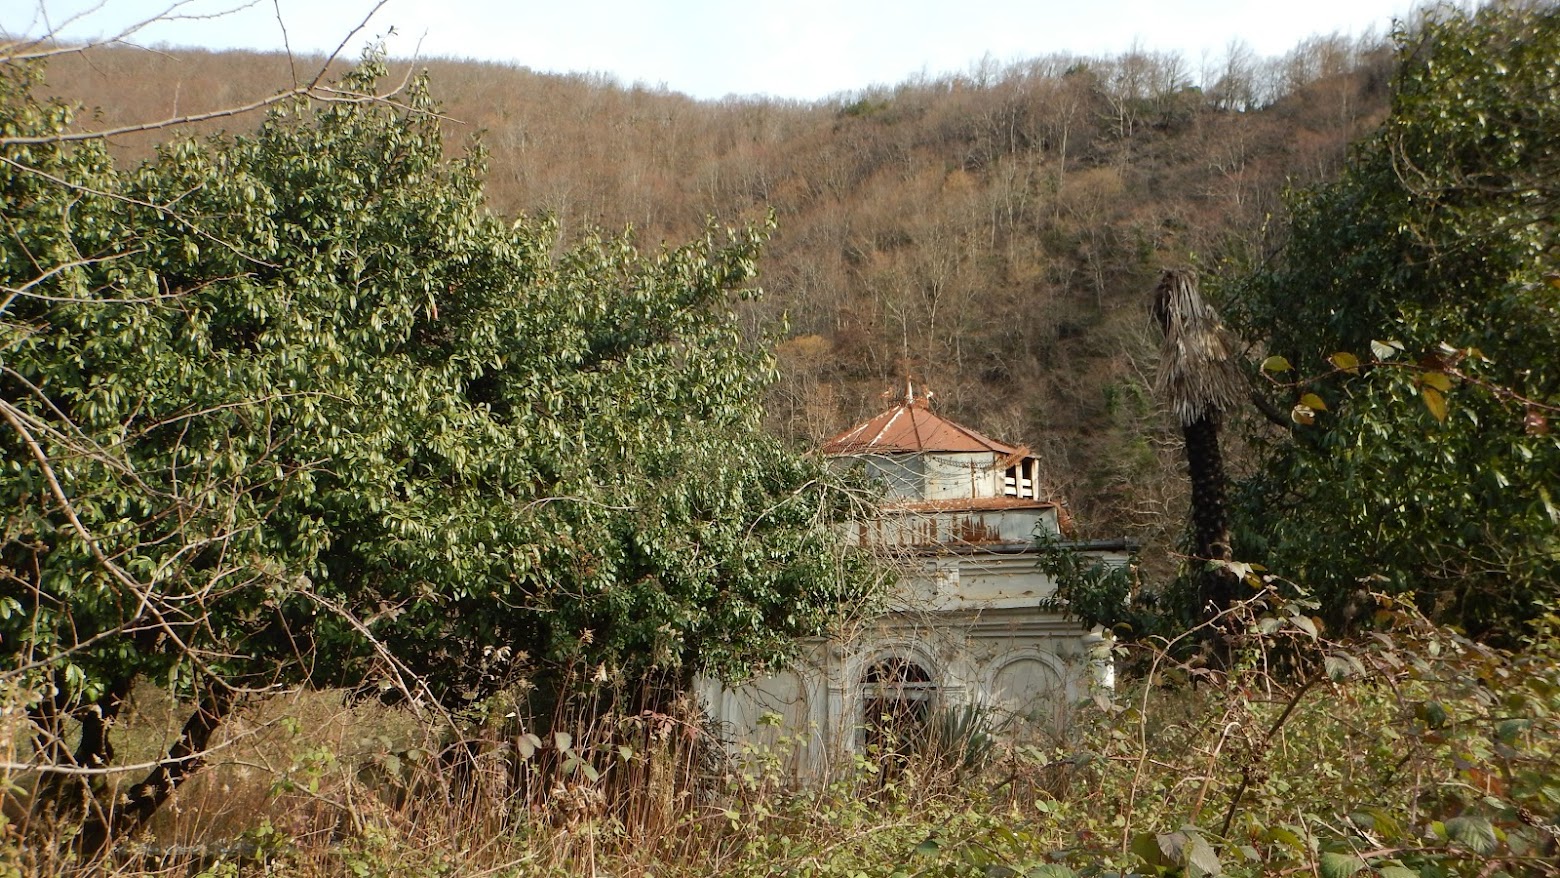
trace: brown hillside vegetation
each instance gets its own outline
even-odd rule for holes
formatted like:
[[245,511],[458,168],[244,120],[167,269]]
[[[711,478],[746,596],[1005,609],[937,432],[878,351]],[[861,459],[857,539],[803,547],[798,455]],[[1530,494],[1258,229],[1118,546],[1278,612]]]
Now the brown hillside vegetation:
[[[456,145],[478,135],[490,152],[488,194],[496,212],[551,213],[567,238],[592,228],[633,228],[645,247],[696,235],[711,217],[724,224],[776,215],[779,225],[760,269],[767,295],[749,314],[755,330],[777,336],[782,376],[770,400],[775,430],[816,442],[880,405],[883,388],[910,371],[934,390],[942,412],[993,435],[1028,443],[1043,457],[1052,491],[1067,499],[1087,534],[1127,533],[1152,542],[1178,528],[1185,490],[1176,465],[1177,434],[1149,396],[1155,337],[1145,314],[1149,288],[1166,265],[1212,265],[1254,253],[1285,187],[1331,176],[1350,141],[1376,123],[1385,107],[1389,52],[1331,36],[1309,40],[1281,59],[1261,61],[1234,50],[1218,69],[1195,74],[1179,56],[1142,51],[1104,59],[1056,56],[1005,66],[981,62],[964,74],[915,80],[811,103],[746,98],[707,103],[594,75],[543,75],[516,66],[444,60],[426,62]],[[198,112],[255,99],[314,73],[319,62],[268,55],[108,48],[56,59],[48,71],[49,91],[98,111],[85,124],[107,127]],[[165,132],[117,139],[123,158],[144,158]],[[226,118],[209,124],[243,130],[253,121]]]

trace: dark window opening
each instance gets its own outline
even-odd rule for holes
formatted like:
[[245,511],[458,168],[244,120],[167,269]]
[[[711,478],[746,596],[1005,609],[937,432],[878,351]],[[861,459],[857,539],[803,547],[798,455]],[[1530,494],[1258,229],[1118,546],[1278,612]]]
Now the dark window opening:
[[1029,499],[1039,499],[1038,489],[1039,483],[1039,460],[1035,458],[1026,458],[1005,470],[1003,484],[1003,496]]
[[904,757],[916,749],[926,735],[931,718],[936,692],[930,676],[922,666],[906,659],[895,657],[882,660],[871,666],[863,678],[863,716],[864,742],[867,752],[887,757]]

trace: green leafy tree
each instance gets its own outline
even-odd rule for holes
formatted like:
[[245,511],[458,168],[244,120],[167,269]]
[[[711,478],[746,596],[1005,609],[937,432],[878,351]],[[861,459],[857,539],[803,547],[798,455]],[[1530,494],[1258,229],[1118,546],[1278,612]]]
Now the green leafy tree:
[[1223,300],[1232,324],[1272,354],[1263,368],[1272,378],[1268,402],[1293,411],[1294,429],[1263,441],[1263,470],[1242,488],[1241,557],[1263,560],[1317,592],[1335,625],[1368,618],[1362,591],[1414,593],[1422,607],[1482,635],[1502,635],[1560,597],[1559,438],[1548,429],[1560,400],[1560,268],[1556,265],[1560,175],[1560,11],[1547,4],[1496,4],[1475,12],[1438,11],[1413,32],[1402,32],[1391,112],[1379,133],[1357,146],[1340,181],[1295,195],[1286,241],[1278,259],[1224,285]]
[[[585,662],[616,680],[683,684],[697,668],[732,673],[782,658],[796,636],[818,632],[837,606],[861,594],[862,570],[838,551],[829,522],[845,501],[821,461],[794,453],[760,430],[760,391],[773,377],[772,359],[743,336],[730,302],[750,281],[763,230],[716,231],[684,246],[643,253],[627,238],[594,238],[559,255],[548,221],[500,222],[482,204],[482,150],[447,161],[425,82],[389,96],[377,90],[384,65],[372,55],[322,100],[283,101],[253,135],[172,142],[140,168],[117,168],[98,138],[70,138],[71,110],[33,97],[39,70],[16,59],[0,65],[0,284],[0,447],[3,451],[0,627],[6,682],[26,689],[40,767],[62,808],[94,807],[85,837],[95,844],[140,826],[199,762],[214,731],[244,695],[294,685],[367,687],[446,709],[468,706],[542,668]],[[119,803],[97,803],[89,787],[113,767],[112,722],[138,680],[166,684],[195,707],[168,756]]]

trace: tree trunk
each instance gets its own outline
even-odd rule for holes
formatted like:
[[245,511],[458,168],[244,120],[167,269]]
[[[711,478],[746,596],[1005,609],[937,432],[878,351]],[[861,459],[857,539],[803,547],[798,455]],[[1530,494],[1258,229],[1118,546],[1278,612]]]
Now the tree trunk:
[[[1189,475],[1192,483],[1191,508],[1193,539],[1192,554],[1197,561],[1231,560],[1231,533],[1219,436],[1220,423],[1216,415],[1206,414],[1183,427]],[[1236,579],[1225,569],[1207,569],[1198,576],[1200,611],[1209,618],[1228,608],[1236,599]]]
[[[33,744],[40,763],[46,766],[71,766],[71,753],[65,741],[66,734],[65,721],[67,717],[65,688],[57,681],[52,694],[40,699],[38,703],[28,708],[28,719],[33,728]],[[40,783],[38,795],[56,791],[59,775],[51,775],[46,773]]]
[[[55,694],[29,709],[29,719],[34,729],[34,745],[42,765],[64,768],[102,769],[112,760],[112,744],[108,733],[131,687],[131,678],[114,678],[97,702],[88,705],[72,704],[61,676],[56,674]],[[72,815],[82,810],[87,801],[103,784],[102,776],[70,774],[45,770],[33,794],[34,800],[61,815]],[[79,739],[73,753],[66,742],[72,719],[79,727]]]
[[68,697],[60,675],[56,674],[55,690],[27,709],[28,719],[32,727],[33,743],[38,763],[44,767],[30,796],[28,821],[38,820],[67,822],[81,810],[85,800],[77,793],[86,786],[67,773],[47,771],[48,767],[70,768],[75,766],[70,748],[67,743]]
[[129,694],[131,683],[130,678],[116,678],[94,707],[81,712],[79,718],[81,725],[81,735],[74,756],[75,765],[90,768],[102,768],[112,762],[114,752],[110,736],[110,730]]
[[80,845],[83,850],[93,852],[104,850],[114,841],[140,830],[184,781],[202,766],[213,734],[231,711],[236,701],[236,692],[214,683],[218,687],[208,691],[201,699],[165,758],[140,782],[132,786],[120,806],[112,808],[107,815],[87,820],[80,835]]

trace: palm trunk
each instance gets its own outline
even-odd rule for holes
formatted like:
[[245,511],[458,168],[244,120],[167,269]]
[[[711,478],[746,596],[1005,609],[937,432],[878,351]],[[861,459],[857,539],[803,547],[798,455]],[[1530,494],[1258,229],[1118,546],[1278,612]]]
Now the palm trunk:
[[[1226,482],[1219,442],[1220,421],[1215,414],[1208,413],[1183,427],[1189,476],[1191,480],[1192,553],[1197,562],[1228,561],[1232,559],[1230,524],[1225,488]],[[1211,616],[1228,608],[1236,599],[1235,579],[1226,569],[1210,568],[1199,574],[1199,605],[1204,615]]]
[[1234,349],[1213,308],[1199,296],[1195,276],[1186,270],[1168,270],[1161,277],[1150,312],[1164,335],[1157,389],[1166,398],[1183,428],[1191,491],[1192,556],[1200,567],[1194,575],[1200,614],[1209,620],[1231,607],[1238,598],[1238,581],[1227,569],[1207,566],[1210,561],[1228,561],[1232,559],[1230,523],[1219,436],[1222,413],[1233,409],[1246,394],[1243,378],[1236,366]]

